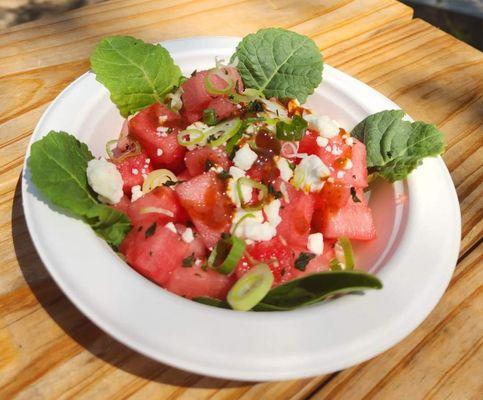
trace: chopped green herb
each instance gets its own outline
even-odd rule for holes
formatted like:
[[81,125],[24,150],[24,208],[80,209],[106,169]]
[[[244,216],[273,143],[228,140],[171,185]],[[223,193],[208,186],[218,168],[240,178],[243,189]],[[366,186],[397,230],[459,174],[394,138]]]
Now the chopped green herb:
[[308,126],[307,121],[300,116],[295,115],[290,123],[282,121],[278,121],[276,125],[276,135],[277,139],[285,141],[300,141],[303,137]]
[[356,191],[354,187],[352,187],[350,188],[350,192],[353,202],[356,203],[360,203],[361,201],[357,196]]
[[342,269],[340,262],[335,258],[333,258],[329,263],[330,270],[335,271],[341,271]]
[[209,135],[207,139],[207,143],[209,143],[217,139],[216,135],[212,134],[210,135]]
[[249,102],[247,107],[247,111],[255,113],[264,111],[262,103],[259,101],[254,100]]
[[295,261],[295,268],[301,271],[305,271],[307,265],[316,255],[313,253],[301,252],[300,254]]
[[193,252],[191,255],[187,257],[182,260],[182,267],[188,268],[193,266],[193,265],[195,261],[195,256]]
[[145,238],[147,238],[153,235],[155,235],[154,234],[156,230],[156,222],[152,222],[154,223],[145,231]]
[[226,153],[227,153],[231,158],[238,149],[237,146],[238,141],[240,140],[243,135],[243,129],[240,129],[234,136],[227,141],[225,148]]
[[210,108],[203,110],[203,114],[202,119],[205,124],[209,126],[213,126],[217,124],[219,122],[218,121],[215,110],[211,108]]

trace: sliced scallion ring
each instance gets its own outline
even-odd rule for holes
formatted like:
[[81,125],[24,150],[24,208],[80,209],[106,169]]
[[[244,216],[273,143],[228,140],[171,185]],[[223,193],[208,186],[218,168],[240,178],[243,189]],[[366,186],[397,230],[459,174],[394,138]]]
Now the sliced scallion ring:
[[155,188],[162,185],[169,181],[177,182],[177,177],[170,170],[166,169],[159,169],[151,172],[147,175],[143,183],[142,188],[143,193],[147,193],[151,191]]
[[[216,68],[210,71],[209,71],[207,75],[205,76],[204,81],[205,87],[208,93],[212,95],[222,95],[227,94],[233,91],[235,84],[234,80],[220,69]],[[213,84],[212,79],[213,76],[216,76],[226,83],[226,85],[223,89],[219,89]]]
[[237,229],[245,219],[251,218],[255,218],[255,215],[252,213],[248,213],[244,215],[237,221],[232,230],[232,233],[235,234]]
[[230,275],[235,269],[244,252],[246,245],[244,241],[235,236],[232,235],[227,238],[220,239],[207,260],[208,266],[225,275]]
[[242,126],[242,121],[238,118],[234,118],[234,119],[227,121],[222,122],[216,125],[209,129],[206,133],[207,137],[214,135],[217,138],[209,142],[209,146],[213,148],[220,146],[227,142],[231,138],[239,131]]
[[[241,207],[245,210],[250,211],[257,211],[262,209],[264,200],[265,200],[268,194],[268,187],[261,183],[246,177],[242,177],[237,180],[236,184],[236,188],[238,196],[240,200]],[[262,195],[258,202],[254,204],[247,204],[252,199],[244,199],[243,194],[242,187],[243,185],[251,187],[253,189],[258,189]]]
[[[177,136],[178,143],[183,146],[188,147],[186,146],[191,146],[197,144],[201,142],[205,139],[206,135],[205,133],[200,130],[194,129],[187,129],[189,130],[184,130],[179,132]],[[188,139],[185,139],[187,135]]]
[[353,270],[355,266],[354,256],[352,246],[350,240],[346,237],[343,237],[339,238],[338,242],[342,248],[343,252],[344,259],[343,262],[345,265],[345,269],[349,270]]
[[172,218],[173,216],[174,218],[174,214],[172,211],[168,210],[158,207],[144,207],[140,209],[140,213],[142,214],[155,213],[162,214]]
[[252,268],[241,277],[229,291],[227,297],[227,301],[234,310],[241,311],[247,311],[251,309],[263,299],[270,290],[273,283],[274,277],[272,272],[267,264],[260,263]]

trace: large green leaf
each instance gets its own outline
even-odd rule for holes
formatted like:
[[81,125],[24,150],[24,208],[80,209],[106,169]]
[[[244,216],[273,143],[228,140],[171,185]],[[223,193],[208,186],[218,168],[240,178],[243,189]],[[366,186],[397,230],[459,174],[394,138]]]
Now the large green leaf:
[[160,45],[149,44],[129,36],[113,36],[102,39],[95,48],[90,59],[92,68],[96,75],[96,79],[104,85],[111,93],[111,99],[118,107],[122,115],[126,117],[147,106],[156,102],[162,102],[165,96],[173,90],[179,83],[182,76],[180,69],[173,61],[168,51]]
[[266,97],[287,98],[297,98],[302,104],[320,83],[322,79],[323,61],[321,53],[313,41],[304,35],[278,28],[266,28],[245,37],[238,45],[235,53],[232,57],[232,62],[236,57],[238,61],[237,68],[241,75],[245,86],[249,88],[254,88],[263,92]]
[[366,159],[369,172],[378,174],[387,180],[392,182],[404,179],[420,164],[423,158],[430,156],[436,156],[442,153],[444,149],[443,135],[435,126],[419,121],[413,123],[402,120],[405,114],[403,110],[390,110],[377,113],[367,117],[354,128],[351,134],[366,145]]
[[[324,301],[331,296],[370,289],[378,289],[382,288],[382,284],[378,278],[373,275],[359,271],[331,271],[312,274],[304,277],[287,282],[272,289],[253,309],[253,311],[281,311],[290,310]],[[230,308],[227,302],[216,299],[205,297],[200,297],[193,300],[200,303],[221,308]]]
[[51,131],[42,139],[32,144],[28,165],[31,173],[31,179],[41,194],[54,204],[80,218],[90,225],[96,233],[110,244],[116,247],[120,244],[131,227],[130,222],[126,215],[103,204],[99,203],[94,194],[88,186],[86,172],[87,164],[93,157],[86,144],[80,142],[73,136],[65,132],[57,132]]

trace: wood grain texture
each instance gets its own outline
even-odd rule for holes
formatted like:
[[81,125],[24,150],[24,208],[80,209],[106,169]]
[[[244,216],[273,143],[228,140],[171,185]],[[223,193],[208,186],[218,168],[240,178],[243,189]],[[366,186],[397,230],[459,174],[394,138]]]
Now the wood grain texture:
[[[41,398],[230,399],[320,399],[401,398],[468,399],[481,397],[482,383],[475,371],[482,368],[482,273],[481,269],[482,197],[481,181],[483,108],[481,102],[483,69],[482,54],[421,21],[411,19],[411,9],[391,0],[346,1],[337,0],[296,2],[291,0],[249,1],[187,1],[112,0],[71,12],[63,16],[18,26],[0,34],[0,230],[3,234],[0,238],[0,398]],[[328,62],[373,86],[406,109],[413,117],[436,123],[445,133],[448,146],[444,157],[457,189],[463,217],[462,247],[458,266],[448,291],[428,319],[403,342],[373,360],[336,374],[309,379],[267,383],[248,383],[220,380],[194,375],[159,364],[128,349],[99,330],[68,301],[46,272],[31,243],[23,216],[18,182],[26,147],[33,128],[50,101],[69,83],[88,68],[87,57],[96,41],[104,35],[126,33],[151,41],[202,34],[243,35],[264,26],[283,26],[311,36],[323,51]]]

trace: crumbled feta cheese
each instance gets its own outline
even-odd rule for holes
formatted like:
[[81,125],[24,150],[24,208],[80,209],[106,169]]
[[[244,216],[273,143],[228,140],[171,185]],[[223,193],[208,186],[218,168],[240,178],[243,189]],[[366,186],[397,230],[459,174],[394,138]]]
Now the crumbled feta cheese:
[[308,241],[307,246],[308,250],[317,255],[321,255],[323,252],[324,246],[322,233],[313,233],[315,234],[310,234],[308,237]]
[[332,152],[332,147],[329,145],[325,147],[325,150],[328,152]]
[[317,122],[317,126],[320,135],[327,138],[331,138],[337,136],[339,133],[340,127],[338,123],[327,116],[322,116],[318,118]]
[[288,182],[292,177],[293,175],[293,171],[290,167],[288,162],[286,158],[277,156],[275,159],[276,165],[280,172],[280,176],[283,180]]
[[150,160],[151,162],[150,158],[146,158],[145,162],[146,164],[150,164]]
[[327,138],[331,138],[338,135],[340,128],[339,124],[335,121],[326,116],[317,117],[311,114],[304,116],[305,120],[308,122],[309,126],[318,130],[320,136]]
[[[228,180],[227,189],[227,194],[235,205],[238,207],[242,204],[238,195],[237,187],[237,183],[238,179],[245,176],[245,171],[235,166],[231,166],[229,170],[229,174],[233,177]],[[246,201],[250,200],[252,195],[252,187],[247,185],[241,185],[241,190],[243,198]]]
[[320,136],[319,135],[316,139],[316,142],[319,147],[324,147],[328,145],[329,141],[327,138]]
[[264,211],[267,218],[267,220],[270,224],[276,228],[280,223],[281,222],[281,218],[279,214],[280,210],[281,204],[280,200],[276,199],[271,202],[263,207],[263,211]]
[[329,177],[328,179],[327,177],[327,181],[330,183],[334,183],[334,178],[333,177]]
[[90,186],[99,196],[100,201],[111,204],[117,204],[121,199],[123,195],[123,182],[122,177],[115,165],[109,162],[105,158],[93,159],[88,162],[87,169],[87,179]]
[[315,192],[321,190],[324,185],[323,179],[331,175],[328,168],[317,155],[311,155],[302,159],[295,169],[293,181],[294,186],[308,192]]
[[138,175],[139,171],[138,169],[134,168],[133,167],[131,171],[133,175]]
[[157,156],[159,157],[163,155],[163,150],[161,148],[157,148],[156,153]]
[[342,179],[344,177],[345,173],[344,171],[338,171],[336,176],[337,176],[338,179]]
[[194,239],[193,231],[192,229],[188,227],[183,233],[181,236],[182,240],[187,243],[191,243]]
[[177,232],[175,225],[171,222],[170,222],[166,224],[165,227],[174,233],[178,233]]
[[[245,239],[248,244],[257,241],[267,241],[272,239],[277,233],[276,228],[281,221],[279,213],[281,204],[279,200],[274,200],[263,208],[263,210],[253,211],[247,211],[240,209],[237,210],[233,218],[233,229],[232,233],[243,239]],[[263,213],[265,213],[267,219],[265,222]]]
[[340,148],[334,145],[332,149],[332,154],[338,156],[336,155],[341,155],[343,152]]
[[284,199],[287,204],[290,203],[290,199],[288,193],[285,183],[286,182],[282,182],[280,186],[280,190],[282,193]]
[[251,168],[251,167],[256,160],[258,156],[250,147],[246,142],[235,154],[233,161],[235,166],[245,171]]
[[140,185],[136,185],[131,188],[131,201],[133,202],[143,196],[143,193]]
[[352,137],[348,137],[345,141],[346,144],[350,146],[353,146],[354,142],[354,139]]

